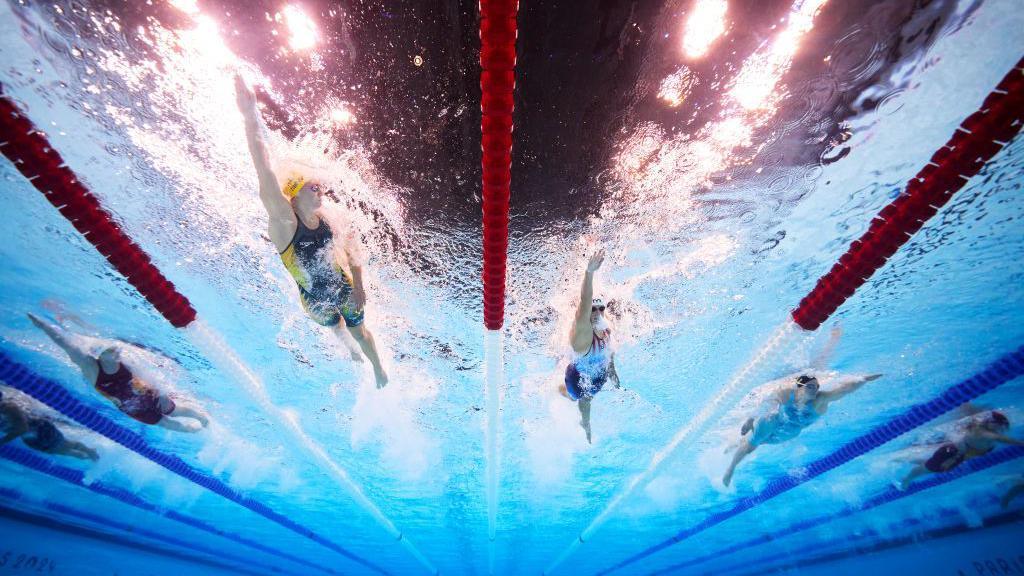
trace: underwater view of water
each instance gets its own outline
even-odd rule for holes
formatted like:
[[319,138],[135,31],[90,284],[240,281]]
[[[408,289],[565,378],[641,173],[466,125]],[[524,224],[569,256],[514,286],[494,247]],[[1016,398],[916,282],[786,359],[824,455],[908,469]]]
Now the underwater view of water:
[[[902,416],[1024,346],[1024,138],[1011,140],[816,331],[798,328],[789,313],[1024,56],[1024,7],[1019,0],[536,0],[519,4],[505,326],[493,333],[483,326],[478,3],[469,1],[4,0],[0,5],[1,93],[31,120],[88,190],[197,311],[187,328],[174,328],[7,159],[0,162],[4,268],[0,271],[0,574],[770,574],[1024,574],[1024,449],[1024,377],[1001,377],[1001,385],[822,471],[811,466],[869,431],[903,424]],[[302,174],[329,188],[319,215],[345,236],[363,270],[365,316],[389,379],[382,389],[353,336],[313,323],[273,241],[236,96],[236,75],[253,88],[271,163],[279,179]],[[573,354],[570,335],[589,257],[601,249],[606,257],[594,276],[594,295],[606,303],[618,380],[592,397],[589,439],[577,404],[559,393]],[[60,344],[32,322],[56,327],[91,361],[113,346],[136,378],[182,407],[208,415],[208,425],[189,431],[142,423],[99,393]],[[797,399],[799,375],[817,376],[823,395],[853,386],[793,438],[763,442],[723,481],[736,451],[759,434]],[[946,448],[960,451],[952,469],[906,478]],[[52,429],[87,452],[71,454],[38,446]],[[26,388],[26,382],[48,382],[70,397],[60,406]]]

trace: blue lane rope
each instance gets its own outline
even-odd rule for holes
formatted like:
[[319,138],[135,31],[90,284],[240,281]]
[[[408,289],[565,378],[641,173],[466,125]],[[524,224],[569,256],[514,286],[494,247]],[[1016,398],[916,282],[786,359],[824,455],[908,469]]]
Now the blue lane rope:
[[[209,555],[213,559],[207,559],[196,556],[184,557],[191,561],[201,561],[222,567],[228,570],[257,575],[264,574],[255,570],[250,560],[226,553],[222,550],[207,547],[201,544],[188,542],[171,535],[156,532],[135,524],[128,524],[89,512],[52,502],[47,502],[43,505],[54,512],[88,521],[94,524],[137,535],[165,544],[182,548],[191,552],[199,552]],[[30,501],[25,496],[16,490],[8,488],[0,488],[0,496],[10,501]],[[281,571],[271,567],[272,572],[277,573]],[[237,564],[228,563],[224,559],[229,559]]]
[[[935,474],[913,483],[904,491],[891,487],[857,506],[848,506],[834,513],[798,522],[775,532],[759,536],[727,547],[708,554],[679,563],[654,572],[651,574],[667,574],[711,560],[723,558],[740,551],[785,538],[792,535],[836,521],[953,481],[963,477],[1019,458],[1024,457],[1024,447],[1012,446],[965,462],[952,470],[941,474]],[[763,557],[742,564],[743,567],[751,567],[775,560],[771,557]],[[726,569],[715,569],[716,573],[730,570]]]
[[248,509],[353,561],[381,574],[388,574],[385,570],[277,512],[260,502],[243,495],[215,477],[199,472],[179,458],[154,449],[138,434],[116,424],[90,407],[78,401],[57,382],[35,374],[28,368],[15,361],[5,351],[0,351],[0,379],[10,386],[26,393],[82,425],[100,434],[176,474],[204,488]]
[[197,518],[161,508],[124,489],[106,485],[101,482],[85,483],[83,471],[60,465],[30,451],[7,445],[0,445],[0,457],[16,463],[41,473],[46,474],[101,495],[109,497],[131,506],[156,514],[206,532],[213,534],[271,555],[332,574],[338,574],[338,572],[231,532],[225,531]]
[[949,388],[937,397],[912,407],[900,415],[846,444],[832,453],[809,464],[798,476],[788,475],[770,481],[765,488],[755,494],[741,499],[731,508],[711,515],[695,525],[682,531],[663,541],[627,558],[612,566],[596,573],[602,576],[643,559],[693,536],[759,505],[868,452],[923,424],[1019,376],[1024,374],[1024,346],[995,361],[979,373]]

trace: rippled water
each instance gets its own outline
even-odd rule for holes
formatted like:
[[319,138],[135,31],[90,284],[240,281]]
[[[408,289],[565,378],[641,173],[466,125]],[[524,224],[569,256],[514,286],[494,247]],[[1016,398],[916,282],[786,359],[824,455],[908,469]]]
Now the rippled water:
[[[3,350],[63,384],[100,412],[131,427],[115,410],[93,397],[65,357],[26,321],[25,312],[75,314],[79,332],[143,343],[176,361],[172,386],[204,404],[216,421],[210,432],[191,437],[145,429],[147,440],[399,575],[422,570],[290,431],[293,420],[443,574],[487,574],[487,513],[484,489],[484,359],[480,296],[478,104],[474,3],[306,4],[318,41],[304,51],[280,4],[154,2],[6,2],[0,5],[0,81],[118,221],[194,304],[202,321],[253,373],[277,412],[269,412],[195,339],[170,327],[7,162],[1,164],[5,270],[0,275]],[[526,3],[520,7],[516,133],[499,466],[501,475],[494,567],[501,574],[535,574],[547,567],[764,344],[792,308],[1024,53],[1024,12],[1014,0],[729,3],[725,31],[697,58],[683,52],[684,23],[695,6],[688,2]],[[732,489],[721,486],[724,444],[737,414],[719,414],[613,510],[607,522],[560,567],[567,574],[596,572],[695,523],[973,373],[1022,343],[1024,215],[1022,144],[1018,137],[836,313],[844,335],[830,365],[838,371],[885,373],[787,446],[765,446],[741,467]],[[380,393],[334,338],[305,319],[295,290],[269,241],[232,88],[235,69],[258,86],[278,168],[317,171],[337,193],[331,210],[359,233],[369,257],[367,320],[386,356],[393,384]],[[757,572],[754,559],[807,560],[819,553],[848,551],[996,515],[996,497],[1022,466],[1017,461],[798,536],[816,554],[804,555],[785,539],[688,570]],[[887,446],[625,571],[644,574],[875,495],[901,474],[890,460],[911,438]],[[86,476],[340,570],[358,574],[359,567],[84,430],[76,433],[102,452]],[[603,391],[594,402],[592,446],[582,436],[575,407],[556,395],[567,351],[566,336],[585,256],[598,245],[609,252],[596,289],[610,304],[623,389]],[[211,537],[1,460],[1,485],[25,496],[3,505],[75,523],[42,504],[64,503],[208,544]],[[790,351],[772,356],[765,379],[801,368],[826,337],[800,334]],[[1022,420],[1020,380],[978,400]],[[103,562],[71,568],[51,543],[61,573],[113,573]],[[0,520],[5,547],[17,542],[18,524]]]

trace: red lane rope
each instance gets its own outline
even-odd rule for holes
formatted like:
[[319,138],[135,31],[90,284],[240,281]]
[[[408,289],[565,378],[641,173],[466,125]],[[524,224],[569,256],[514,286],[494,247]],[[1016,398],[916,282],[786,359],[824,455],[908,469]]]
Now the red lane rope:
[[79,181],[47,139],[6,95],[0,94],[0,151],[93,246],[175,327],[184,327],[195,319],[196,313],[188,301],[160,272],[152,263],[147,254],[122,231],[119,225],[101,205],[97,198]]
[[487,329],[496,330],[502,328],[504,316],[511,168],[513,94],[515,82],[516,49],[518,0],[480,0],[482,150],[483,267],[482,272],[484,299],[484,321]]
[[1024,59],[1021,59],[986,99],[980,109],[965,120],[944,147],[938,150],[916,176],[909,180],[904,192],[874,218],[869,228],[847,251],[792,312],[793,321],[806,330],[815,330],[833,314],[837,308],[863,284],[966,183],[1019,132],[1024,121]]

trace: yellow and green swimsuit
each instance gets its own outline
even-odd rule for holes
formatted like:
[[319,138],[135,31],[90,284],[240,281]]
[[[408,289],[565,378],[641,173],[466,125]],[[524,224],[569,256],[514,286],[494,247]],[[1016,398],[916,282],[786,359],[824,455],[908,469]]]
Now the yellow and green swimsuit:
[[333,234],[330,227],[322,217],[317,229],[310,229],[302,222],[301,218],[297,218],[297,227],[293,239],[281,254],[282,261],[298,285],[302,302],[306,311],[313,320],[324,326],[337,326],[343,318],[347,328],[361,325],[365,317],[362,309],[357,309],[351,299],[353,282],[348,273],[338,265],[332,251]]

